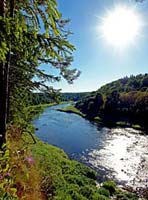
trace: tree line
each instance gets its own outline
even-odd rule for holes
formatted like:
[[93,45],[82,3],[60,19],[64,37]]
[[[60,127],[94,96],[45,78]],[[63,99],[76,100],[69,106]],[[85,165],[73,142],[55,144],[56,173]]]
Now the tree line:
[[148,128],[148,74],[143,74],[145,75],[139,74],[141,75],[126,77],[118,80],[105,85],[95,92],[93,92],[88,96],[82,100],[76,103],[76,107],[89,118],[92,119],[96,117],[100,117],[103,121],[104,122],[111,124],[115,124],[120,121],[126,122],[132,124],[138,124],[142,127],[144,128]]

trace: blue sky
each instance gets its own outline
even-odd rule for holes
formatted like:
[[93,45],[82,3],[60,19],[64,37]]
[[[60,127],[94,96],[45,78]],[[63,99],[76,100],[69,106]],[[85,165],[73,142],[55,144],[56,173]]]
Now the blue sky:
[[[77,50],[73,53],[74,61],[71,67],[79,69],[82,73],[80,77],[70,86],[66,81],[62,80],[61,82],[53,84],[54,88],[61,88],[63,92],[75,92],[92,91],[96,90],[101,86],[107,83],[125,76],[128,76],[132,74],[147,73],[148,71],[148,8],[148,2],[147,0],[143,3],[137,3],[133,0],[81,0],[58,0],[59,10],[63,14],[63,18],[71,18],[71,23],[67,28],[71,30],[74,34],[70,37],[70,41],[74,44]],[[107,10],[112,10],[115,5],[126,5],[130,7],[136,7],[136,11],[139,13],[145,24],[141,32],[141,38],[135,41],[135,46],[129,46],[129,48],[120,53],[105,43],[96,30],[96,26],[97,28],[101,22],[101,17],[103,17]]]

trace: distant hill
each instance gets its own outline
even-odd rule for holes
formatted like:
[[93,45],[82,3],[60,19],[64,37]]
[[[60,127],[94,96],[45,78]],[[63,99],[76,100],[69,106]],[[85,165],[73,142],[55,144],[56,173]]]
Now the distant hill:
[[64,101],[78,101],[82,99],[88,95],[90,93],[88,92],[81,92],[79,93],[61,93],[61,100]]
[[141,126],[141,127],[145,127],[148,128],[148,74],[140,74],[136,76],[125,77],[107,84],[103,86],[99,89],[96,91],[91,93],[86,97],[76,103],[76,108],[78,108],[82,113],[86,115],[87,118],[92,119],[97,118],[101,120],[102,122],[110,124],[124,123],[127,124],[137,124]]
[[30,102],[32,105],[45,104],[56,102],[59,103],[57,102],[64,101],[77,101],[81,100],[86,97],[89,93],[88,92],[74,93],[57,93],[53,94],[45,93],[37,92],[39,93],[32,93],[32,94],[30,98]]
[[115,90],[120,93],[124,92],[137,91],[148,91],[148,74],[143,74],[145,75],[140,74],[136,76],[131,75],[130,77],[125,76],[127,77],[125,77],[120,79],[107,84],[101,87],[98,91],[99,92],[102,94],[106,94],[105,95]]

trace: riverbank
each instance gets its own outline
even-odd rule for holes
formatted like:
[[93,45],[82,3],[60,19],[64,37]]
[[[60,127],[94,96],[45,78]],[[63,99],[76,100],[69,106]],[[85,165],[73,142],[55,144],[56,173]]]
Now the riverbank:
[[85,117],[86,116],[82,113],[76,108],[72,105],[68,105],[70,106],[65,106],[67,107],[57,109],[57,111],[64,112],[77,114],[81,116],[81,117]]
[[43,114],[44,109],[48,107],[53,107],[51,106],[66,104],[67,102],[62,101],[64,102],[54,103],[44,104],[34,105],[28,106],[26,109],[26,113],[28,113],[28,119],[30,122],[33,118],[34,120],[34,117],[39,116],[42,112]]
[[[102,183],[101,187],[96,184],[96,173],[92,170],[84,165],[74,160],[70,160],[63,150],[53,146],[45,143],[36,138],[35,134],[34,136],[36,143],[31,145],[31,140],[30,136],[25,134],[21,135],[20,129],[16,128],[18,127],[10,126],[8,134],[8,147],[12,149],[9,155],[9,173],[7,173],[7,177],[1,177],[0,184],[5,181],[5,188],[7,185],[7,191],[3,192],[3,186],[0,191],[0,199],[7,195],[13,199],[18,200],[46,200],[46,199],[50,200],[54,199],[59,200],[99,200],[120,199],[127,198],[133,200],[138,200],[138,198],[135,194],[123,191],[117,188],[114,182],[110,181]],[[16,133],[17,133],[17,137],[14,137]],[[7,181],[11,179],[11,182]]]
[[[73,160],[70,160],[64,151],[58,148],[51,145],[47,144],[36,138],[34,134],[33,128],[30,124],[27,129],[23,131],[21,127],[10,126],[7,136],[8,140],[7,148],[11,150],[9,155],[8,153],[9,163],[8,171],[4,171],[0,179],[0,184],[5,182],[7,190],[3,187],[0,198],[7,194],[13,194],[13,197],[19,197],[14,199],[32,200],[36,199],[37,200],[51,199],[62,200],[74,200],[72,199],[81,200],[95,200],[124,199],[138,200],[138,198],[134,193],[124,192],[116,186],[114,182],[110,181],[98,185],[96,181],[96,173],[91,169],[83,164]],[[57,111],[51,109],[52,114]],[[11,182],[7,181],[11,178]],[[7,178],[5,173],[7,172]],[[37,131],[41,131],[40,129]]]
[[[43,179],[42,186],[43,189],[48,192],[47,196],[51,196],[54,195],[54,198],[62,200],[68,199],[97,200],[122,199],[137,200],[139,199],[137,195],[132,192],[136,192],[136,190],[134,190],[130,187],[126,187],[118,188],[114,182],[110,181],[105,182],[101,184],[97,185],[96,179],[97,179],[95,171],[94,171],[82,164],[76,161],[69,159],[67,155],[63,150],[48,144],[44,143],[37,139],[37,144],[32,147],[33,157],[37,160],[41,175]],[[142,192],[138,193],[139,191],[136,193],[142,196]],[[54,191],[51,189],[54,188]]]
[[133,128],[137,130],[144,131],[145,131],[145,129],[141,127],[141,126],[137,124],[133,124],[125,121],[108,122],[103,120],[103,119],[98,116],[99,117],[90,118],[88,117],[77,109],[74,105],[71,105],[66,107],[58,109],[57,109],[58,111],[63,112],[72,113],[80,115],[80,116],[89,120],[96,123],[101,126],[116,127],[129,128]]
[[[63,200],[67,199],[74,200],[72,199],[89,200],[108,200],[112,199],[117,200],[121,200],[125,199],[132,200],[138,200],[139,198],[138,196],[143,197],[148,195],[146,189],[142,191],[135,189],[135,190],[131,187],[117,187],[113,181],[107,181],[98,185],[96,181],[97,177],[95,172],[86,166],[74,160],[70,160],[67,155],[63,150],[48,144],[44,143],[37,139],[37,144],[32,146],[32,154],[37,163],[38,168],[41,176],[42,177],[41,186],[42,189],[48,198],[49,199],[53,199]],[[133,192],[137,192],[137,195],[135,193]]]

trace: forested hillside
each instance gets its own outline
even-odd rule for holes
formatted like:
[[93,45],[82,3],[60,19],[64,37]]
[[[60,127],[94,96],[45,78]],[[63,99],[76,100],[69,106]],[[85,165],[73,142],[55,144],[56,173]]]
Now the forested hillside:
[[101,87],[98,91],[94,92],[93,92],[87,97],[81,101],[77,102],[76,104],[76,108],[77,108],[89,118],[92,119],[98,117],[102,120],[100,121],[110,124],[124,124],[124,123],[129,125],[132,124],[136,125],[137,124],[144,128],[148,128],[148,92],[148,74],[142,75],[141,73],[140,75],[127,77],[118,80],[105,85]]
[[120,79],[107,84],[101,87],[98,91],[99,92],[106,95],[114,90],[116,90],[116,91],[121,93],[122,92],[139,91],[143,91],[141,92],[147,91],[148,93],[148,74],[143,74],[145,75],[140,74],[136,76],[131,75],[130,77],[125,76],[127,77],[125,77]]

